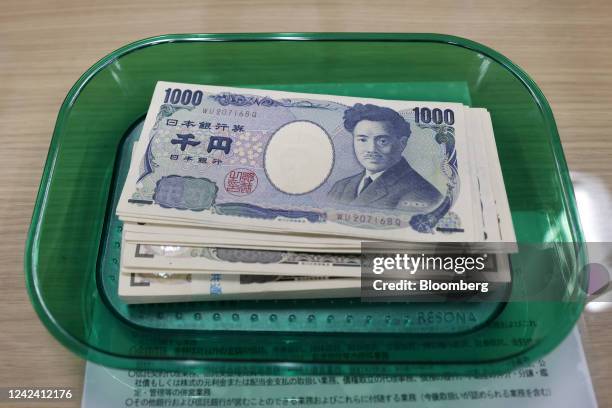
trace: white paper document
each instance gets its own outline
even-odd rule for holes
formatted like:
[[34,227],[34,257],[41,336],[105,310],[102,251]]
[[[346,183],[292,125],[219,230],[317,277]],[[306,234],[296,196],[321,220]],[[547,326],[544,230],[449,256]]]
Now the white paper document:
[[82,403],[83,408],[158,407],[274,407],[278,406],[315,407],[460,407],[546,407],[591,408],[597,405],[578,330],[575,331],[551,354],[531,365],[500,376],[480,378],[464,377],[441,378],[423,377],[323,376],[284,377],[280,376],[240,376],[202,375],[153,371],[127,371],[107,368],[87,362]]

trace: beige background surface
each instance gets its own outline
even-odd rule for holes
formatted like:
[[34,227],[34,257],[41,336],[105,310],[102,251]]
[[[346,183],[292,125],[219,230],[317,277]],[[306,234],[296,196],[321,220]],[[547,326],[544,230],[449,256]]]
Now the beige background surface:
[[[58,110],[70,87],[86,69],[103,56],[125,44],[145,37],[167,33],[192,32],[320,31],[439,32],[466,37],[494,48],[524,68],[542,88],[552,107],[570,168],[579,181],[579,197],[586,218],[585,229],[591,238],[612,241],[609,192],[612,188],[612,138],[612,52],[609,45],[612,34],[612,1],[560,1],[550,0],[409,2],[405,1],[253,1],[228,0],[217,2],[191,1],[172,2],[138,1],[59,1],[3,0],[0,4],[0,156],[0,243],[0,387],[53,385],[81,389],[84,363],[66,350],[47,333],[32,310],[24,288],[22,260],[24,243],[43,166]],[[585,315],[585,346],[600,406],[612,406],[612,344],[612,310],[593,306]],[[80,406],[75,401],[57,406]]]

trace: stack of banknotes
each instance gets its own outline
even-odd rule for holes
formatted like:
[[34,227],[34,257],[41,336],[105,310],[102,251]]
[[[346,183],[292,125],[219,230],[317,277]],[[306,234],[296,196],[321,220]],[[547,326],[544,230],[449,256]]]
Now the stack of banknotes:
[[119,294],[128,303],[146,303],[224,299],[301,298],[359,296],[361,267],[360,256],[363,242],[386,242],[400,245],[443,242],[515,242],[515,238],[489,112],[484,109],[472,108],[456,103],[376,99],[164,82],[157,83],[139,140],[134,144],[129,172],[116,210],[123,224]]

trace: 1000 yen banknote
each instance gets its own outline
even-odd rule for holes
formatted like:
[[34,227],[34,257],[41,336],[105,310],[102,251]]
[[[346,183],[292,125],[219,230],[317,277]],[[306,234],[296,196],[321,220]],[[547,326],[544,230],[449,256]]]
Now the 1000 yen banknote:
[[267,275],[263,276],[259,275],[191,274],[175,274],[171,276],[147,273],[133,273],[129,274],[121,273],[119,277],[119,297],[127,303],[154,303],[225,300],[270,299],[327,298],[358,297],[360,292],[360,280],[345,278],[313,278]]
[[474,215],[480,211],[473,193],[463,105],[451,103],[396,101],[159,82],[156,88],[117,211],[122,219],[146,219],[168,224],[187,221],[205,227],[307,234],[318,234],[403,241],[471,241],[481,236],[481,225]]
[[182,246],[137,244],[123,243],[121,265],[126,268],[154,269],[184,271],[199,271],[205,273],[217,272],[227,274],[289,275],[302,276],[353,277],[359,278],[361,271],[360,255],[352,254],[318,253],[262,250],[210,247],[196,247]]

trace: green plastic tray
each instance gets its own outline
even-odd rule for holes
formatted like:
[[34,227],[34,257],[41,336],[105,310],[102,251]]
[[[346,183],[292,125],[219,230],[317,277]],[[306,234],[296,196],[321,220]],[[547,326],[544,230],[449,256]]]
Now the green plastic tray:
[[[26,281],[31,300],[43,323],[60,342],[81,356],[98,363],[121,368],[188,369],[231,373],[440,374],[495,373],[537,359],[560,343],[578,319],[585,301],[582,251],[575,250],[582,242],[570,180],[550,108],[537,86],[518,67],[491,49],[464,39],[436,34],[197,34],[169,35],[142,40],[115,51],[90,68],[71,89],[59,113],[33,216],[25,256]],[[528,259],[513,259],[513,281],[508,303],[361,303],[359,299],[327,300],[215,302],[126,306],[116,295],[121,224],[113,213],[127,168],[131,150],[157,80],[397,99],[453,101],[490,110],[517,237],[520,243],[552,243],[559,246],[547,263],[530,264]],[[533,288],[547,293],[547,301],[524,300]]]

